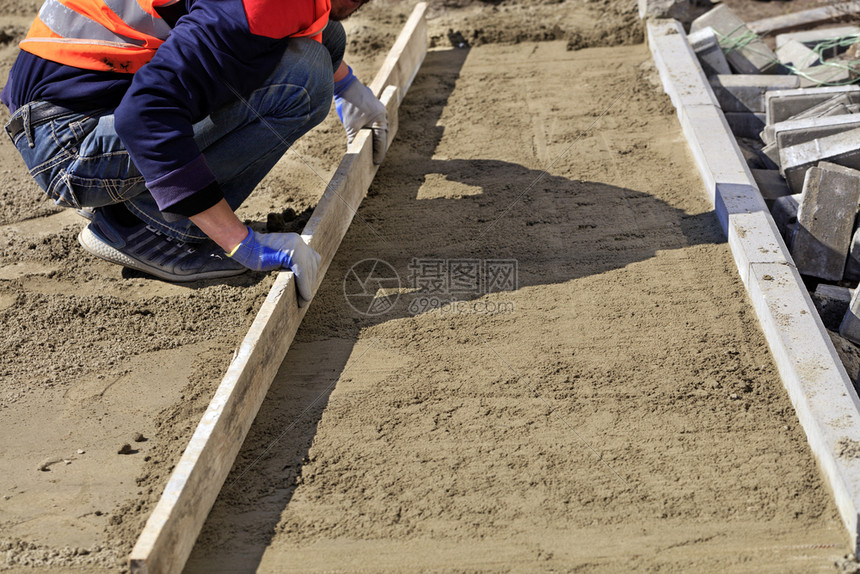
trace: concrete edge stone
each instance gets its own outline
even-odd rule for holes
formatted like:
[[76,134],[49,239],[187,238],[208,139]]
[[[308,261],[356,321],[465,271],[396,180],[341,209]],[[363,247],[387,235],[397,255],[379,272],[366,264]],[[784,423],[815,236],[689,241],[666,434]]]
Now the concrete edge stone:
[[[786,246],[772,218],[767,211],[742,212],[740,209],[746,201],[746,197],[737,195],[738,189],[721,190],[717,197],[716,211],[721,220],[729,220],[730,224],[724,226],[727,230],[727,239],[740,276],[745,284],[749,282],[753,265],[768,264],[792,265],[785,257]],[[748,187],[749,193],[759,194],[755,188]]]
[[703,92],[697,88],[701,82],[708,83],[682,28],[678,33],[672,24],[675,20],[649,20],[646,25],[649,30],[653,28],[659,30],[652,40],[661,46],[659,50],[652,50],[655,64],[660,74],[661,78],[667,76],[672,77],[675,89],[670,96],[676,107],[688,105],[718,105],[717,100],[712,91]]
[[751,269],[752,275],[748,290],[788,393],[812,449],[830,486],[837,506],[855,550],[858,538],[857,494],[860,490],[860,459],[839,456],[844,444],[853,444],[860,440],[856,423],[860,402],[834,347],[794,266],[785,264],[755,264]]
[[[730,247],[784,384],[824,477],[832,490],[838,510],[849,535],[853,553],[858,553],[858,510],[860,506],[860,459],[840,457],[841,445],[860,441],[860,401],[768,211],[719,107],[705,103],[715,98],[693,53],[676,48],[673,37],[684,37],[684,29],[676,20],[646,22],[648,42],[664,87],[675,105],[684,133],[729,242]],[[696,90],[710,94],[710,98],[695,94]],[[723,132],[715,131],[720,124]]]
[[[755,185],[750,171],[724,115],[717,106],[687,105],[678,113],[682,128],[694,154],[698,159],[699,166],[708,188],[709,195],[713,202],[716,182],[738,184]],[[766,208],[765,204],[760,203],[750,209]]]

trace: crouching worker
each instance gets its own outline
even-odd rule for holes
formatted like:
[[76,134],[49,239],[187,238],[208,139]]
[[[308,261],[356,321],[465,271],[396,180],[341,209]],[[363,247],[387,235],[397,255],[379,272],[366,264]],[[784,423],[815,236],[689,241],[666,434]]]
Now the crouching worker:
[[388,133],[385,108],[342,60],[346,43],[342,21],[367,0],[46,0],[25,39],[0,98],[13,114],[5,128],[37,183],[59,205],[73,208],[92,218],[78,238],[84,249],[101,258],[175,282],[232,276],[250,269],[261,271],[289,268],[295,273],[300,297],[310,300],[321,257],[295,233],[258,233],[243,225],[233,213],[296,140],[327,117],[333,97],[350,141],[363,126],[373,128],[374,161],[381,162]]

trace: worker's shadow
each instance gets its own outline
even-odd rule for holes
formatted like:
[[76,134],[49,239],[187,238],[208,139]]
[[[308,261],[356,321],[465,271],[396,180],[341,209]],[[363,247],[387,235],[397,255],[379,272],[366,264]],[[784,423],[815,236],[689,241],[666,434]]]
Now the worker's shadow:
[[[430,52],[401,108],[400,132],[357,215],[262,406],[189,561],[187,572],[255,572],[289,505],[308,502],[294,499],[305,463],[314,456],[311,447],[337,382],[363,371],[387,368],[361,358],[371,343],[359,331],[380,323],[429,312],[456,299],[464,304],[504,300],[501,292],[536,285],[556,284],[616,269],[653,257],[657,251],[725,241],[714,213],[691,215],[647,194],[606,184],[553,175],[515,163],[491,159],[433,159],[445,129],[437,125],[469,50]],[[452,296],[452,259],[462,272],[456,295]],[[282,532],[278,534],[300,543],[303,532]],[[333,499],[315,502],[324,506],[338,503]],[[307,524],[308,530],[319,533],[315,524]],[[351,458],[345,449],[340,457]]]

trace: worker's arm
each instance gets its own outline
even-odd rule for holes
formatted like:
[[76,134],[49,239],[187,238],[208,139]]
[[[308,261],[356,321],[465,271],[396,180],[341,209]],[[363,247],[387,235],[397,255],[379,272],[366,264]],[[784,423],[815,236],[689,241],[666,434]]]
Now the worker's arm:
[[373,134],[373,160],[375,164],[381,164],[384,158],[388,137],[388,121],[386,108],[374,95],[371,90],[357,79],[350,68],[344,61],[334,73],[334,98],[337,112],[346,130],[350,145],[361,129],[370,128]]
[[222,199],[211,207],[189,218],[232,258],[248,268],[259,271],[265,271],[288,268],[295,273],[297,291],[301,300],[309,301],[312,297],[321,258],[297,233],[258,233],[241,223],[226,201]]
[[350,71],[350,67],[346,63],[346,62],[342,60],[338,68],[334,71],[333,78],[335,83],[343,79],[348,75]]
[[191,221],[224,250],[229,253],[235,249],[248,235],[248,229],[238,218],[225,200],[221,199],[217,204],[197,214],[190,217]]

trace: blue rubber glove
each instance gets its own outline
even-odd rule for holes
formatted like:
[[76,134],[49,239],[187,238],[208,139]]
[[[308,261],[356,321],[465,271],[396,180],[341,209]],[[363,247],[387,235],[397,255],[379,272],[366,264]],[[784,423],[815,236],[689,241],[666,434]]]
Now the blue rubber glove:
[[361,129],[368,128],[372,129],[373,161],[376,165],[381,164],[385,156],[388,137],[388,120],[386,107],[374,96],[372,91],[355,77],[351,68],[347,66],[349,71],[347,76],[335,83],[334,88],[334,97],[337,113],[345,128],[350,145]]
[[321,259],[320,255],[304,241],[302,237],[295,233],[256,233],[248,226],[248,236],[228,256],[252,270],[265,271],[288,268],[295,274],[300,306],[312,298]]

